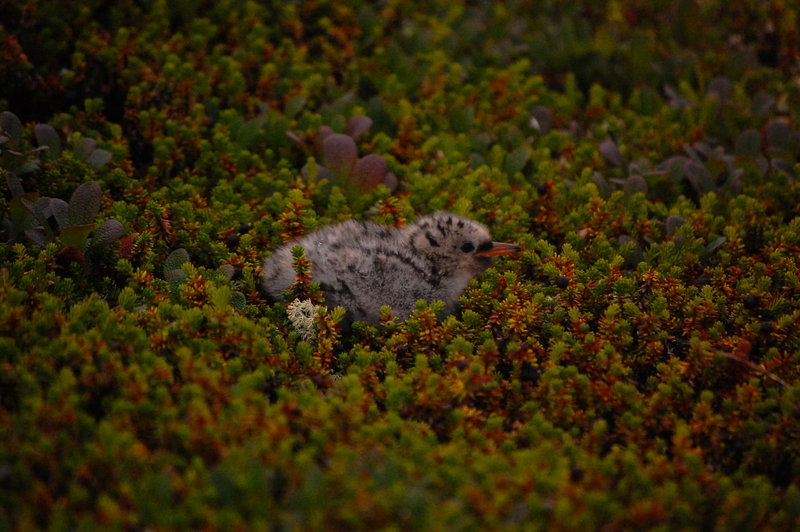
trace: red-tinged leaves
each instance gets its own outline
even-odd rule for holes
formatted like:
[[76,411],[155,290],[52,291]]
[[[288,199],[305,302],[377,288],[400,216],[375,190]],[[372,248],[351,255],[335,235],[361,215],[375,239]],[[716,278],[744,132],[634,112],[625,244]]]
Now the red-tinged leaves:
[[388,172],[388,165],[386,161],[382,156],[374,154],[370,154],[358,160],[353,169],[351,177],[351,183],[361,190],[367,190],[383,183]]
[[55,262],[59,272],[68,273],[71,268],[73,263],[78,264],[81,270],[86,269],[86,260],[82,251],[76,247],[66,246],[60,250],[56,256]]
[[132,234],[122,237],[120,240],[120,244],[118,254],[121,258],[126,259],[131,259],[133,255],[134,243],[134,237],[137,236]]
[[348,135],[333,133],[325,138],[322,144],[323,148],[323,164],[336,176],[345,176],[349,174],[357,159],[357,148],[353,139]]

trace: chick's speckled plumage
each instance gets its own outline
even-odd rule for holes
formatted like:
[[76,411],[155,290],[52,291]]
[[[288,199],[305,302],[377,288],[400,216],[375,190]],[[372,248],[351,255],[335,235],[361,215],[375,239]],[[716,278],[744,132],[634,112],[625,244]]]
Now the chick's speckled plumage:
[[472,278],[492,265],[496,256],[519,251],[519,247],[509,244],[492,242],[487,228],[479,223],[447,212],[440,212],[421,218],[415,223],[402,229],[355,221],[325,227],[296,242],[287,244],[278,249],[264,261],[262,275],[263,288],[274,300],[279,300],[295,279],[291,251],[294,245],[302,245],[311,264],[312,279],[320,285],[329,307],[342,306],[347,310],[351,320],[378,323],[380,316],[380,306],[391,305],[394,316],[408,318],[418,299],[444,301],[447,316],[456,311],[461,293]]

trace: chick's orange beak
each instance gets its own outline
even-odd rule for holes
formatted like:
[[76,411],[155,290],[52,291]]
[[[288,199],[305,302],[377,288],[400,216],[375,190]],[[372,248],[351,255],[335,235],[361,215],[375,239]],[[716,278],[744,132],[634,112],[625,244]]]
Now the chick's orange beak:
[[492,247],[487,250],[474,253],[474,256],[479,257],[491,257],[516,253],[521,251],[522,248],[514,244],[499,242],[492,242]]

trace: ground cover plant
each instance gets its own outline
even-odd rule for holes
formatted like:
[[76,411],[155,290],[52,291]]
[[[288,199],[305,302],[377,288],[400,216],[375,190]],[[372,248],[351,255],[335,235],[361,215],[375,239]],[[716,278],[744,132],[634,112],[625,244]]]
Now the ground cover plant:
[[[798,9],[792,2],[596,1],[427,2],[100,1],[0,3],[0,163],[2,170],[0,269],[0,530],[399,530],[796,530],[800,524],[800,48]],[[260,263],[269,251],[326,224],[353,218],[400,226],[441,208],[488,225],[495,239],[524,247],[471,282],[461,300],[461,315],[437,320],[438,302],[421,302],[411,318],[342,328],[343,311],[328,308],[298,251],[298,282],[285,302],[268,302],[260,290]]]

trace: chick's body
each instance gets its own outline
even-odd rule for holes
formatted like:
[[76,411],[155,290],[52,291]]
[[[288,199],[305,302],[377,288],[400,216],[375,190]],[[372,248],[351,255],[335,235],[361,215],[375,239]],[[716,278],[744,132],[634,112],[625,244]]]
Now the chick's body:
[[517,246],[492,242],[488,231],[482,224],[448,213],[440,212],[420,219],[415,224],[398,229],[367,222],[350,221],[337,225],[325,227],[296,242],[284,245],[265,260],[262,273],[263,287],[272,298],[279,300],[296,278],[292,264],[291,247],[300,244],[311,264],[312,279],[321,285],[328,307],[341,306],[347,309],[350,320],[377,323],[380,318],[380,306],[392,306],[393,315],[403,318],[410,316],[418,299],[445,301],[445,314],[452,314],[457,309],[459,297],[470,280],[493,263],[495,256],[520,250]]

